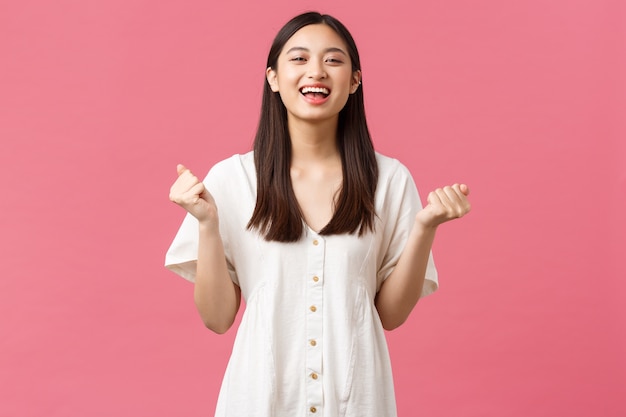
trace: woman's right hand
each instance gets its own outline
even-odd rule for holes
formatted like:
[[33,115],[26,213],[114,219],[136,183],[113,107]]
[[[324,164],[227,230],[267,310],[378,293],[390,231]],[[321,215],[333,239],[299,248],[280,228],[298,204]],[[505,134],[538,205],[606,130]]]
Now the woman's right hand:
[[191,171],[181,164],[177,164],[177,169],[178,177],[170,189],[169,197],[171,201],[179,205],[195,217],[199,223],[215,227],[219,226],[218,225],[217,207],[213,198],[204,185]]

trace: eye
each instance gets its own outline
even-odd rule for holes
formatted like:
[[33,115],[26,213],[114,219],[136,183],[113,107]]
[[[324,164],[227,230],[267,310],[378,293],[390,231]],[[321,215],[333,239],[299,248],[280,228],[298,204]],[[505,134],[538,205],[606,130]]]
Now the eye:
[[289,59],[289,61],[296,62],[305,62],[306,60],[305,58],[300,56],[296,56]]
[[327,57],[325,61],[330,64],[343,64],[343,60],[342,60],[338,58],[333,57],[329,57],[328,59]]

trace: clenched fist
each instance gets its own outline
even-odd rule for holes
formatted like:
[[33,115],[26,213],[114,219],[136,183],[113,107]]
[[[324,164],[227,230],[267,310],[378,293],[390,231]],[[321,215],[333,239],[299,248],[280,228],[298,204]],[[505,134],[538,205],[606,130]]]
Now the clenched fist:
[[218,225],[217,208],[213,198],[204,185],[191,171],[180,163],[177,167],[178,178],[171,187],[169,197],[171,201],[179,205],[191,214],[201,223],[215,227]]
[[443,223],[463,216],[469,212],[471,207],[467,197],[469,194],[469,188],[464,184],[456,184],[438,189],[430,193],[427,198],[428,204],[416,215],[416,220],[425,227],[436,227]]

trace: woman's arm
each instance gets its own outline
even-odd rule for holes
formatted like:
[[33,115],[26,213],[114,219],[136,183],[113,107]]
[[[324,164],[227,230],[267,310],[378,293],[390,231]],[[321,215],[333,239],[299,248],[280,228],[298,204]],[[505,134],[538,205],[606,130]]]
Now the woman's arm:
[[209,329],[219,334],[226,332],[232,325],[240,305],[240,289],[231,279],[227,267],[222,241],[218,230],[213,231],[211,226],[200,223],[199,230],[199,242],[197,268],[194,295],[195,304],[204,323]]
[[467,198],[469,191],[466,185],[455,184],[430,193],[428,197],[428,205],[417,214],[416,218],[406,244],[395,268],[383,283],[376,297],[376,306],[384,328],[390,330],[397,328],[405,321],[421,296],[429,256],[438,226],[444,222],[459,218],[468,213],[471,207]]
[[198,178],[182,165],[177,165],[178,177],[170,191],[170,200],[184,208],[198,220],[199,228],[198,256],[194,292],[194,300],[199,313],[204,323],[208,328],[217,333],[225,333],[233,323],[240,305],[240,289],[230,278],[226,262],[222,240],[219,231],[219,222],[216,204],[213,198]]

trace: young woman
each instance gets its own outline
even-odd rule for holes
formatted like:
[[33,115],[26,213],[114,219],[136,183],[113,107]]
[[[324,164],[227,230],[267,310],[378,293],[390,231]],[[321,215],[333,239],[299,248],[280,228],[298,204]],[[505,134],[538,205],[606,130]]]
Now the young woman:
[[241,417],[349,416],[354,417],[387,417],[396,415],[391,368],[383,329],[394,329],[403,323],[419,299],[437,289],[437,276],[430,253],[437,226],[469,212],[468,187],[456,184],[431,192],[423,209],[409,171],[398,161],[374,152],[365,117],[359,55],[351,35],[339,21],[328,15],[307,12],[289,21],[277,34],[268,57],[260,121],[253,152],[232,157],[215,165],[202,182],[182,165],[177,166],[178,176],[170,191],[170,199],[189,212],[166,256],[166,267],[195,283],[194,296],[198,310],[207,327],[220,334],[232,326],[243,295],[247,303],[219,395],[216,416]]

